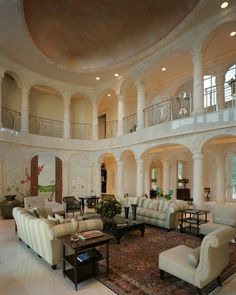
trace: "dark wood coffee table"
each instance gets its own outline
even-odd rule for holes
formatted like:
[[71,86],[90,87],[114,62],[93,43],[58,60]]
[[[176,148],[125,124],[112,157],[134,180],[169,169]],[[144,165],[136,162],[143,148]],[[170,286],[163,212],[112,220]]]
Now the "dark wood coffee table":
[[143,222],[128,220],[127,222],[117,223],[116,222],[112,224],[106,225],[104,225],[104,231],[110,233],[116,238],[117,244],[120,244],[120,240],[126,233],[131,231],[138,230],[141,232],[141,236],[143,237],[144,236],[145,228],[145,223]]

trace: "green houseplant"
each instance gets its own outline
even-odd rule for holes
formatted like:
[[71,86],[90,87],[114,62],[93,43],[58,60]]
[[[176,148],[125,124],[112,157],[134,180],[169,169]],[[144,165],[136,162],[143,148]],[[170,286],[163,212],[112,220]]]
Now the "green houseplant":
[[114,219],[114,216],[121,213],[122,208],[120,203],[116,200],[103,200],[99,202],[98,203],[96,206],[96,213],[99,214],[100,214],[101,218],[102,219],[104,223],[113,223]]

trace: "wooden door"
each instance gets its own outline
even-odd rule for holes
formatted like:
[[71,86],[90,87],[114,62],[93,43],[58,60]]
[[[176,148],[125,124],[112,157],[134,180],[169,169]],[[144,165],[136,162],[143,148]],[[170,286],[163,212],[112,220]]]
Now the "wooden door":
[[33,196],[38,196],[38,157],[36,154],[31,160],[31,178],[30,195]]
[[106,138],[106,114],[104,114],[98,117],[98,121],[99,137],[100,139],[105,138]]
[[62,160],[60,158],[56,157],[55,160],[55,201],[59,203],[62,203]]

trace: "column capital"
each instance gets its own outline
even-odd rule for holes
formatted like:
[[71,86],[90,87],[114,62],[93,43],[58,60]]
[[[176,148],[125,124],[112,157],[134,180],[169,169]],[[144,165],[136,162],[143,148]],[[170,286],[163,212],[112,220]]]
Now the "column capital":
[[63,103],[64,101],[64,106],[67,107],[69,107],[71,103],[71,99],[70,98],[68,99],[69,98],[64,98]]
[[141,158],[135,158],[137,164],[143,164],[144,160]]
[[116,93],[116,94],[118,101],[124,101],[124,95],[120,93]]
[[199,152],[195,152],[197,153],[193,153],[192,157],[194,161],[195,160],[199,160],[203,159],[203,154]]
[[22,95],[28,96],[30,92],[31,87],[29,86],[23,86],[22,88],[21,86],[21,91]]
[[140,80],[136,80],[135,83],[135,85],[138,91],[143,91],[145,86],[144,85]]

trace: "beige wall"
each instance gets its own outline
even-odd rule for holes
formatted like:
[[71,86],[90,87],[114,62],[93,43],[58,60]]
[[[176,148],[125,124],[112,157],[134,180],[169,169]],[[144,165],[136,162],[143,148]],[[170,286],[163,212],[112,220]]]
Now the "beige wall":
[[21,110],[21,92],[17,85],[15,81],[10,75],[6,74],[5,73],[2,83],[2,106],[10,109],[16,111],[20,112]]
[[29,112],[31,116],[35,116],[44,118],[48,119],[64,121],[64,109],[63,102],[62,98],[57,95],[52,94],[45,92],[32,89],[30,92],[29,99]]
[[70,113],[71,115],[71,123],[79,123],[92,124],[92,105],[90,101],[86,98],[73,98],[71,101]]

